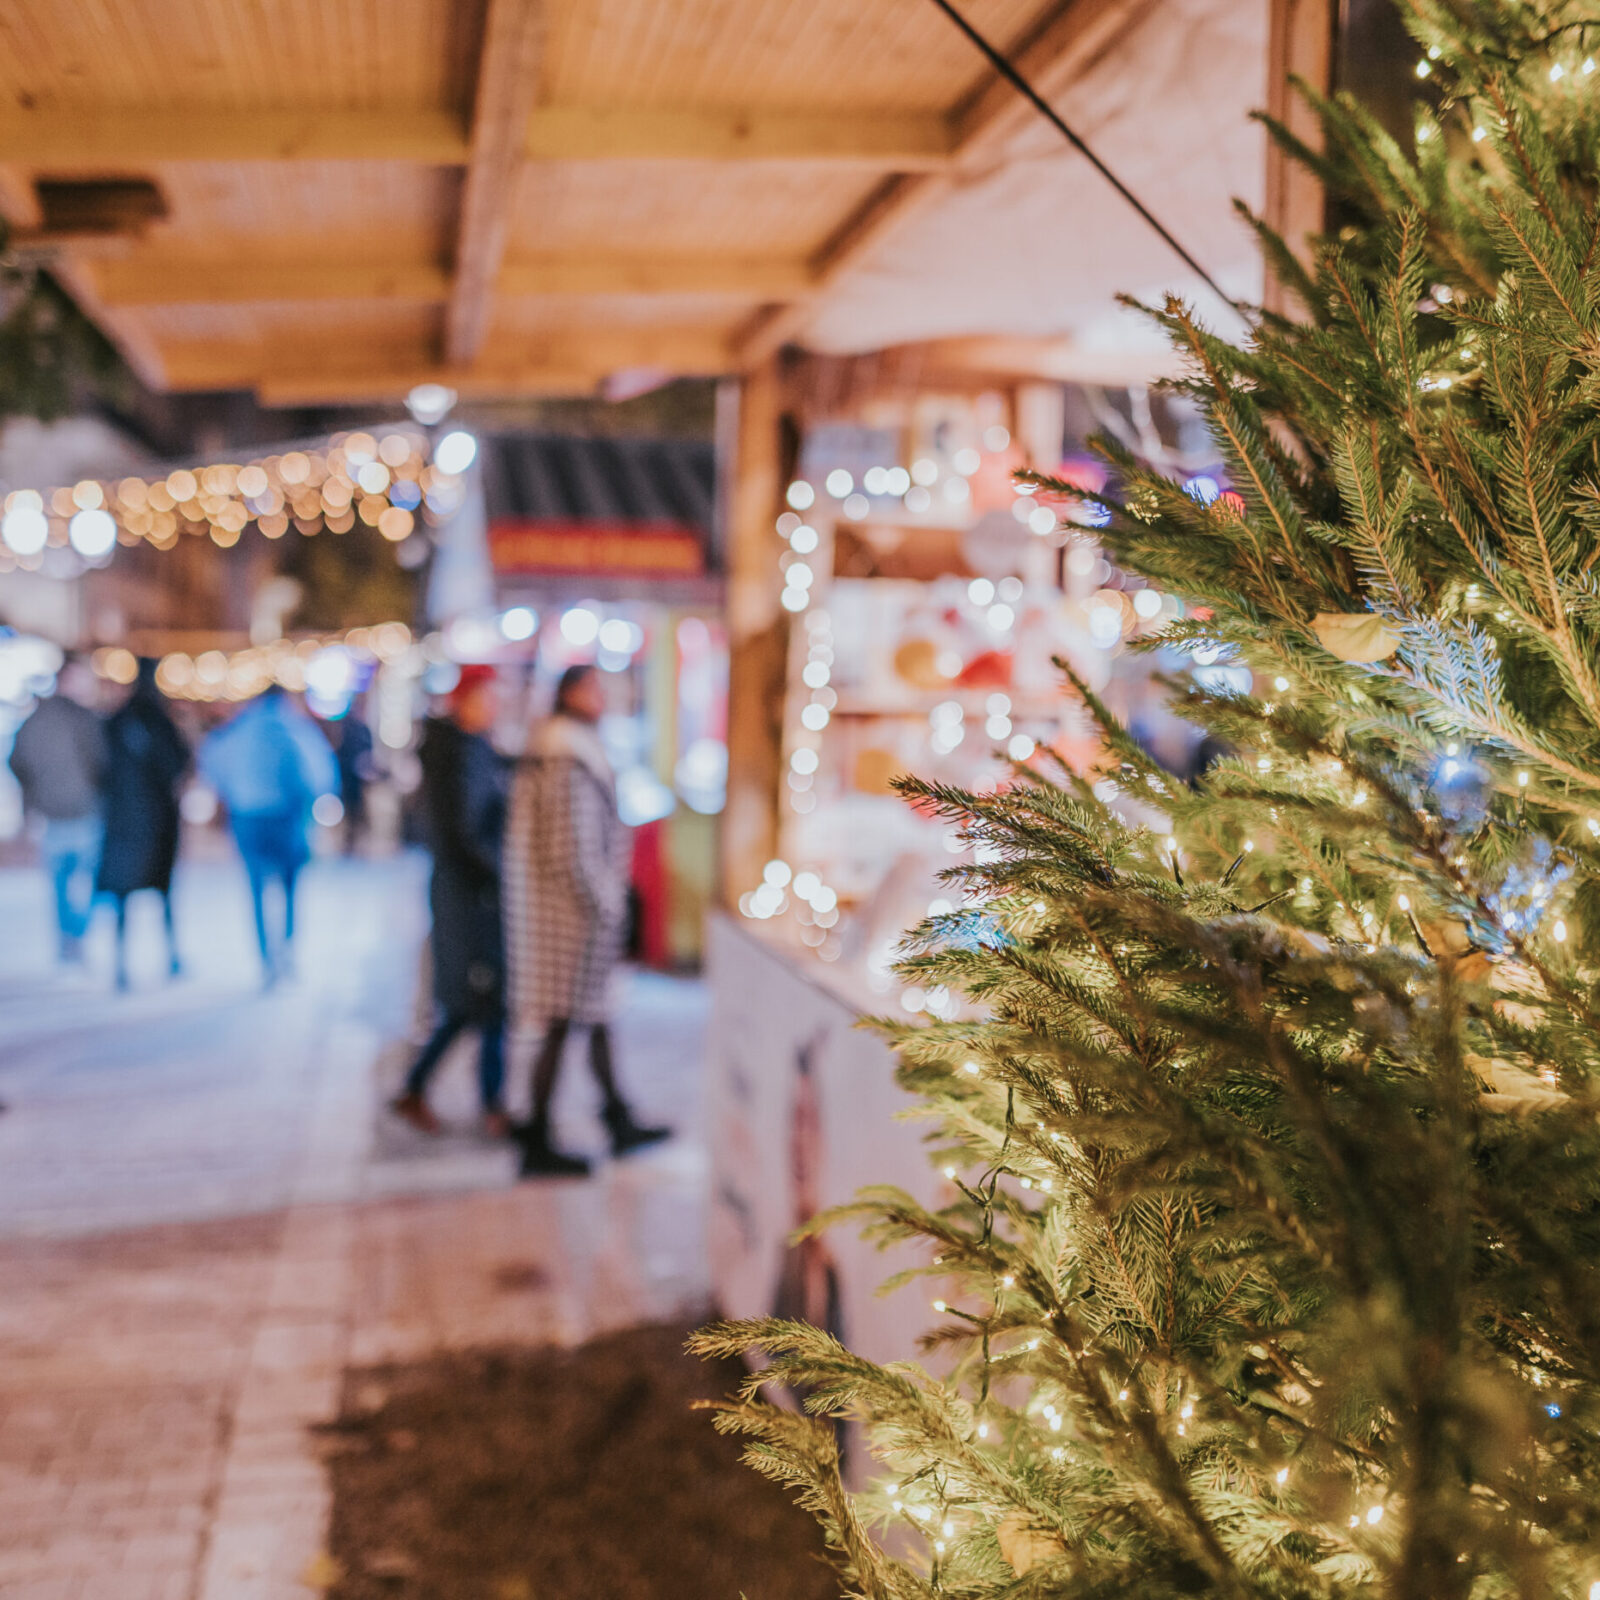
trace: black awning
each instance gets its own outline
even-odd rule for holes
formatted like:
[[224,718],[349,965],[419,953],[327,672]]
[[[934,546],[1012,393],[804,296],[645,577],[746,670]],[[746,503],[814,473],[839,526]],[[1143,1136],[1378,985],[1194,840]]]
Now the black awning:
[[710,441],[520,433],[490,436],[482,439],[482,477],[490,523],[594,523],[618,526],[661,527],[671,525],[696,532],[704,542],[711,536],[715,495],[714,449]]

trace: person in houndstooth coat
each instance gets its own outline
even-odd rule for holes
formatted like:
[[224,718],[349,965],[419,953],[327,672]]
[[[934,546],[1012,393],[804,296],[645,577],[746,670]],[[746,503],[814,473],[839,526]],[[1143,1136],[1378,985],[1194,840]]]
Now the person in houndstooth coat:
[[531,1117],[523,1132],[523,1176],[583,1176],[589,1163],[557,1149],[551,1141],[550,1108],[567,1039],[574,1026],[588,1030],[590,1067],[601,1091],[614,1154],[620,1155],[669,1137],[670,1129],[638,1125],[617,1086],[608,1024],[611,979],[625,940],[631,838],[617,811],[614,778],[596,726],[604,708],[604,686],[595,666],[570,667],[560,680],[553,715],[537,730],[514,781],[503,863],[511,1003],[519,1034],[543,1032],[533,1072]]

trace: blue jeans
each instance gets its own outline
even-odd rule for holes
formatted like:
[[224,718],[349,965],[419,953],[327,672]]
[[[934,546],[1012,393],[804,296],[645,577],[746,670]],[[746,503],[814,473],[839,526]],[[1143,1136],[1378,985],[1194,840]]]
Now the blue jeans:
[[[263,962],[270,970],[275,966],[277,953],[292,943],[295,929],[295,892],[298,873],[308,857],[304,823],[298,812],[233,815],[232,828],[248,876],[258,944]],[[281,882],[283,894],[282,940],[275,943],[268,931],[265,904],[266,885],[274,878]]]
[[104,829],[100,817],[92,815],[78,818],[46,820],[41,841],[41,856],[54,891],[56,914],[63,950],[71,950],[82,939],[87,928],[93,900],[95,874],[100,854]]
[[406,1079],[405,1093],[410,1096],[422,1097],[433,1073],[449,1046],[463,1030],[476,1027],[481,1032],[478,1058],[478,1080],[481,1105],[484,1112],[497,1112],[503,1110],[504,1056],[504,1017],[476,1023],[454,1013],[445,1013],[423,1048]]

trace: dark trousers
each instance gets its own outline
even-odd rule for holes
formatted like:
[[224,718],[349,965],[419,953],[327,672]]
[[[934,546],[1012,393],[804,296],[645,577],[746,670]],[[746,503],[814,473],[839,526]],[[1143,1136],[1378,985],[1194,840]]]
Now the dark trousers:
[[[574,1024],[568,1018],[554,1018],[549,1024],[535,1062],[531,1087],[532,1127],[537,1137],[542,1137],[548,1125],[550,1106],[558,1079],[566,1042]],[[604,1023],[588,1025],[590,1070],[602,1093],[606,1114],[613,1115],[627,1111],[616,1081],[609,1030]]]
[[485,1112],[496,1112],[502,1109],[504,1074],[504,1017],[478,1023],[456,1013],[446,1013],[422,1049],[406,1079],[405,1092],[408,1096],[422,1097],[434,1071],[451,1044],[464,1029],[476,1027],[481,1031],[478,1061],[478,1081],[482,1107]]
[[270,967],[274,960],[274,945],[266,921],[266,887],[274,879],[282,884],[283,906],[281,945],[286,948],[293,941],[295,922],[295,891],[298,874],[306,858],[304,825],[298,814],[235,815],[232,819],[233,832],[248,876],[258,944],[263,962]]

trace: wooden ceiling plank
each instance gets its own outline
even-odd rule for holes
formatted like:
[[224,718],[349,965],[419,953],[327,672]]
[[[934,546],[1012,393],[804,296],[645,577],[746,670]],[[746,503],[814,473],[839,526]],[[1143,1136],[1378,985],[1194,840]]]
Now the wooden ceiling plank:
[[[879,185],[829,239],[813,259],[814,287],[809,295],[766,307],[752,315],[735,344],[742,367],[758,365],[799,334],[809,317],[815,296],[866,255],[884,236],[948,195],[957,183],[1004,157],[1007,145],[1039,115],[1007,82],[991,74],[952,114],[953,153],[944,171],[895,174]],[[1010,54],[1017,67],[1047,99],[1058,94],[1095,64],[1158,0],[1052,0],[1025,41]]]
[[[94,107],[0,114],[0,160],[57,173],[119,172],[143,165],[200,161],[393,160],[445,166],[464,166],[472,153],[468,131],[453,112],[422,109],[268,111]],[[900,171],[936,170],[948,164],[958,142],[952,119],[933,113],[841,115],[766,111],[749,107],[668,109],[550,105],[529,111],[525,152],[530,159],[576,161],[804,162]]]
[[714,255],[607,256],[553,255],[508,261],[502,271],[499,287],[502,296],[581,295],[668,295],[691,294],[722,295],[757,299],[804,292],[811,283],[811,269],[805,260]]
[[712,376],[728,372],[733,362],[727,338],[706,329],[644,327],[631,330],[600,328],[518,338],[514,357],[481,360],[470,365],[438,362],[426,348],[409,341],[331,343],[314,351],[274,342],[231,343],[214,340],[171,340],[162,347],[169,389],[197,391],[252,388],[263,394],[315,396],[319,403],[395,398],[422,381],[442,381],[460,392],[483,396],[539,393],[552,374],[581,376],[587,386],[620,370],[654,368]]
[[6,113],[0,117],[0,160],[54,172],[120,172],[152,163],[199,161],[391,160],[434,165],[462,165],[469,156],[468,136],[459,116],[429,109],[282,111],[240,111],[229,108],[184,107],[179,109],[96,107]]
[[137,254],[100,264],[97,276],[103,301],[109,307],[348,300],[444,302],[450,290],[450,275],[441,267],[427,263],[294,260],[266,261],[241,256],[212,260],[191,256],[167,257],[156,254]]
[[[216,258],[137,253],[98,263],[97,280],[102,301],[108,307],[353,300],[440,303],[450,296],[451,277],[442,267],[424,262],[325,260],[266,261],[242,257]],[[501,269],[497,290],[501,297],[534,297],[552,295],[716,295],[749,299],[769,299],[804,293],[811,283],[811,269],[804,260],[721,256],[628,256],[552,255],[509,260]]]
[[464,180],[453,287],[446,311],[444,351],[447,364],[469,366],[477,355],[489,324],[494,290],[504,256],[516,178],[525,158],[527,123],[539,93],[544,20],[542,0],[489,0],[474,107],[470,156]]
[[529,119],[527,151],[533,160],[592,160],[799,161],[835,163],[898,170],[934,169],[946,165],[953,148],[952,126],[945,117],[933,114],[847,115],[770,112],[753,109],[661,109],[552,105],[535,108]]
[[[1016,68],[1048,102],[1055,99],[1090,70],[1160,4],[1160,0],[1054,0],[1025,39],[1009,55]],[[981,86],[954,112],[955,144],[961,164],[975,167],[998,158],[1016,135],[1040,121],[1039,112],[1006,81],[988,72]]]

